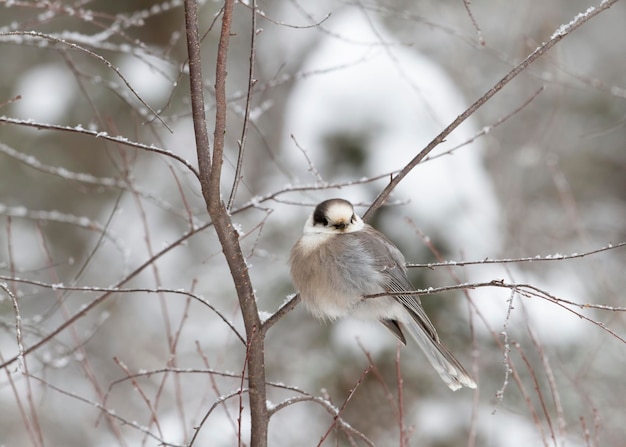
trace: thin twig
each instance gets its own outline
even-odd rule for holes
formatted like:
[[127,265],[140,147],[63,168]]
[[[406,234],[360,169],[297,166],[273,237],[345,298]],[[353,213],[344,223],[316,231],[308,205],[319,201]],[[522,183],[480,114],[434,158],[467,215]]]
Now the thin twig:
[[237,193],[238,187],[243,177],[242,173],[243,163],[250,118],[250,112],[252,99],[253,89],[256,82],[254,78],[254,72],[256,49],[257,23],[256,20],[256,0],[252,0],[249,5],[252,9],[251,20],[251,30],[248,82],[246,97],[246,101],[244,113],[241,138],[238,144],[239,148],[233,184],[230,195],[228,200],[227,209],[231,210],[234,201]]
[[514,307],[514,302],[516,293],[516,289],[511,289],[511,292],[507,301],[507,309],[503,325],[503,329],[501,333],[503,340],[502,339],[503,349],[503,362],[505,369],[501,387],[496,391],[495,396],[500,405],[503,403],[504,395],[506,389],[509,383],[509,377],[512,372],[510,366],[511,362],[510,357],[511,348],[510,346],[508,329],[511,318],[512,311]]
[[18,369],[23,373],[25,372],[24,361],[24,355],[25,353],[22,335],[22,318],[20,310],[18,301],[16,296],[10,289],[6,283],[0,281],[0,287],[10,298],[14,309],[15,319],[15,331],[18,350]]
[[32,378],[41,382],[45,387],[89,405],[97,409],[106,414],[109,418],[118,420],[122,425],[131,427],[145,434],[151,438],[157,441],[160,445],[168,447],[184,447],[181,445],[167,442],[136,422],[125,418],[121,416],[114,411],[107,408],[104,405],[94,401],[89,400],[74,392],[68,391],[54,385],[49,382],[35,376],[31,376]]
[[626,345],[626,339],[607,327],[604,323],[595,320],[577,311],[568,306],[573,306],[582,309],[595,309],[611,311],[626,312],[626,307],[619,307],[596,304],[584,303],[578,303],[557,297],[531,284],[517,283],[507,283],[502,280],[491,280],[493,281],[478,283],[468,283],[450,286],[441,287],[398,292],[387,292],[363,296],[363,299],[374,299],[387,296],[418,295],[425,295],[454,290],[463,290],[474,289],[482,287],[497,287],[517,290],[519,294],[528,298],[535,297],[549,301],[572,313],[578,317],[595,325],[611,335]]
[[494,264],[520,263],[531,262],[552,261],[583,258],[595,254],[619,248],[626,247],[626,242],[621,242],[616,244],[611,244],[592,250],[581,253],[573,253],[568,255],[560,254],[538,255],[531,257],[525,257],[505,259],[492,259],[486,258],[482,260],[466,261],[449,261],[423,264],[411,263],[406,264],[406,268],[424,268],[447,267],[459,267],[471,265]]
[[79,134],[101,139],[123,145],[166,156],[171,158],[182,164],[197,177],[199,177],[198,170],[188,161],[176,154],[168,150],[151,145],[144,144],[132,141],[123,136],[112,136],[107,133],[109,132],[86,129],[79,125],[75,127],[38,122],[30,119],[26,120],[12,118],[4,116],[0,116],[0,123],[11,124],[39,129],[54,130]]
[[[32,428],[33,433],[29,435],[34,442],[35,447],[39,447],[44,445],[44,439],[38,411],[39,406],[35,404],[33,396],[33,389],[30,378],[31,378],[23,344],[22,332],[22,328],[21,324],[22,320],[17,298],[17,287],[12,294],[10,289],[7,284],[5,291],[11,298],[15,313],[16,325],[16,331],[20,335],[16,335],[18,344],[18,357],[20,361],[18,364],[21,373],[26,379],[26,398],[28,405],[30,416],[29,424]],[[7,228],[8,250],[11,277],[15,277],[16,272],[13,246],[12,223],[10,216],[7,220]]]
[[208,419],[208,418],[217,407],[225,404],[226,401],[230,399],[243,393],[249,393],[249,389],[237,389],[227,394],[222,396],[214,402],[205,414],[198,425],[194,427],[194,433],[189,443],[186,447],[192,447],[196,440],[201,429]]
[[[226,316],[212,305],[205,299],[198,295],[189,291],[179,289],[159,288],[131,288],[109,287],[85,286],[66,286],[62,284],[51,284],[30,279],[0,275],[0,280],[11,281],[19,283],[34,285],[40,287],[55,290],[90,292],[103,292],[108,294],[117,293],[166,293],[182,295],[193,299],[210,308],[233,332],[241,342],[245,346],[245,340],[234,325],[226,317]],[[127,278],[124,283],[131,279]]]
[[[564,440],[566,439],[566,423],[559,393],[557,387],[557,383],[549,360],[544,348],[540,343],[531,327],[527,325],[527,330],[532,341],[541,360],[545,372],[557,415],[557,423],[559,439]],[[546,414],[546,418],[552,430],[552,425],[548,416]],[[555,447],[557,446],[556,437],[552,436],[555,442]]]
[[[126,365],[119,358],[115,357],[113,359],[116,364],[122,369],[131,382],[133,387],[138,393],[144,402],[150,413],[150,424],[154,423],[158,432],[160,438],[163,438],[163,433],[161,429],[157,414],[156,409],[151,402],[149,397],[145,393],[143,389],[139,384]],[[104,406],[104,400],[103,403]]]
[[396,405],[394,396],[386,382],[382,374],[375,364],[370,352],[364,347],[359,339],[357,339],[357,344],[368,360],[369,364],[371,367],[373,375],[380,384],[384,391],[385,397],[389,404],[394,414],[397,419],[401,419],[401,415],[400,410]]
[[272,407],[270,411],[270,415],[273,415],[279,411],[297,403],[306,402],[312,402],[318,404],[328,412],[334,419],[341,430],[346,434],[360,439],[370,447],[375,447],[375,444],[362,433],[350,425],[339,415],[339,411],[333,404],[323,397],[314,396],[309,394],[305,394],[303,395],[289,398]]
[[[197,340],[195,341],[196,347],[196,351],[200,355],[207,370],[211,369],[208,359],[206,355],[202,349],[200,344]],[[211,387],[215,393],[216,399],[223,394],[220,390],[216,379],[215,378],[215,374],[209,374],[209,379],[211,383]],[[227,405],[225,403],[222,405],[225,414],[233,429],[233,433],[237,433],[237,427],[232,415],[231,415]]]
[[[202,231],[213,224],[209,223],[185,233],[174,242],[164,248],[153,256],[148,259],[125,277],[118,282],[114,287],[104,290],[104,294],[100,296],[90,303],[83,307],[70,318],[58,326],[42,339],[25,349],[24,355],[27,355],[43,346],[73,323],[84,316],[116,292],[115,288],[119,287],[128,282],[157,260],[176,247],[197,233]],[[18,356],[15,356],[0,363],[0,368],[3,368],[17,361]],[[58,285],[52,284],[39,283],[46,287],[56,288]],[[26,283],[30,280],[19,280]],[[7,280],[14,280],[11,277]]]
[[126,78],[121,74],[120,70],[105,58],[99,54],[77,44],[48,34],[34,31],[10,31],[2,33],[2,37],[18,36],[44,39],[70,48],[71,49],[81,51],[102,62],[120,78],[129,90],[137,99],[145,107],[171,132],[170,128],[155,110],[147,103],[143,99],[130,84]]
[[475,18],[471,10],[470,5],[470,0],[463,0],[463,3],[470,19],[476,31],[478,38],[479,44],[484,47],[486,43],[484,39],[482,31]]
[[[550,433],[550,437],[556,447],[556,437],[554,429],[543,393],[536,373],[530,361],[524,352],[521,348],[519,342],[514,344],[523,360],[527,368],[530,375],[535,388],[536,394],[538,398],[544,418],[546,422]],[[543,430],[540,430],[542,434],[543,434]],[[543,440],[547,444],[547,440]]]
[[481,130],[465,141],[445,151],[440,152],[434,155],[430,155],[424,158],[423,162],[429,161],[449,155],[455,152],[459,149],[472,143],[481,137],[488,134],[494,129],[498,127],[520,112],[527,106],[545,90],[545,86],[541,86],[520,105],[510,112],[496,120],[495,122],[482,128]]
[[364,370],[355,385],[350,391],[344,402],[339,410],[335,416],[334,415],[333,421],[325,433],[321,438],[317,446],[320,447],[324,442],[331,432],[337,423],[337,421],[348,404],[354,395],[356,391],[359,386],[363,381],[372,368],[369,364]]
[[290,133],[290,137],[293,141],[296,146],[301,152],[305,158],[309,167],[308,168],[309,172],[313,174],[317,181],[321,185],[327,185],[327,182],[323,178],[313,163],[308,154],[305,148],[302,147],[296,139],[294,135]]
[[400,441],[400,447],[407,447],[409,444],[409,434],[406,429],[404,419],[404,403],[403,378],[401,368],[400,355],[401,343],[397,343],[395,360],[398,395],[398,410],[399,414],[398,418]]

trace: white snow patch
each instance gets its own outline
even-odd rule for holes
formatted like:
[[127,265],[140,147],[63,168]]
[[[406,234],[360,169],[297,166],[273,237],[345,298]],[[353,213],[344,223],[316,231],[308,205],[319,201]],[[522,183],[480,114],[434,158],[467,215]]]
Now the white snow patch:
[[56,123],[60,121],[70,108],[75,91],[75,81],[67,70],[56,64],[51,64],[38,65],[25,73],[18,82],[14,95],[21,95],[21,99],[12,104],[15,117],[25,119],[31,119],[35,121],[50,123]]
[[142,99],[148,103],[155,102],[164,98],[169,94],[172,87],[172,67],[162,60],[153,56],[141,54],[141,57],[131,54],[124,54],[119,61],[119,70],[132,87]]

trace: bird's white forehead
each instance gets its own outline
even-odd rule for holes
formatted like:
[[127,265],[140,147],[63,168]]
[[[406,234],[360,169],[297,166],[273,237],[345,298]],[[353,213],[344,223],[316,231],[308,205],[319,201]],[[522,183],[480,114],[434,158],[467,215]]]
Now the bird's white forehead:
[[344,202],[333,202],[328,208],[326,212],[326,217],[332,222],[337,222],[342,220],[350,222],[354,212],[352,205],[348,203]]

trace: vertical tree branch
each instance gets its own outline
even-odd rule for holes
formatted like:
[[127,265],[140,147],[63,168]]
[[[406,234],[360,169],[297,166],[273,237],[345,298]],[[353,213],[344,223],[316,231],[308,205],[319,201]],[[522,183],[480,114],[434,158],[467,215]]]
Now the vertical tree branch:
[[212,157],[209,148],[203,102],[200,42],[198,30],[197,5],[195,0],[185,0],[185,15],[189,57],[191,98],[202,192],[232,276],[238,297],[246,331],[249,354],[247,359],[249,375],[248,380],[251,420],[251,447],[265,447],[267,443],[267,433],[269,417],[266,402],[264,351],[264,332],[260,319],[245,259],[239,243],[239,236],[233,225],[222,198],[220,185],[226,127],[227,104],[226,93],[227,58],[234,0],[226,0],[223,8],[222,25],[217,54],[215,87],[216,107],[214,142]]
[[[211,170],[211,164],[208,134],[206,127],[206,119],[204,109],[203,83],[201,67],[201,52],[197,16],[197,4],[195,0],[185,0],[185,27],[186,31],[190,79],[190,92],[191,98],[192,114],[200,174],[199,179],[202,185],[202,190],[208,189],[208,180]],[[206,185],[202,183],[207,181]]]
[[222,202],[219,194],[220,190],[221,172],[223,161],[223,153],[225,140],[227,108],[226,89],[227,65],[227,59],[230,37],[234,0],[225,0],[222,15],[222,25],[216,60],[216,67],[215,88],[216,108],[214,138],[214,144],[212,162],[213,168],[210,178],[210,188],[214,202]]
[[256,0],[252,0],[251,5],[252,10],[251,19],[251,31],[250,50],[248,80],[248,87],[246,97],[246,103],[245,107],[241,138],[239,142],[239,149],[238,156],[233,184],[227,206],[228,210],[231,210],[237,193],[238,187],[243,177],[242,172],[243,160],[245,151],[246,141],[249,125],[250,113],[253,90],[256,81],[254,78],[254,70],[256,50],[256,38],[257,32],[256,17],[257,13],[256,8]]

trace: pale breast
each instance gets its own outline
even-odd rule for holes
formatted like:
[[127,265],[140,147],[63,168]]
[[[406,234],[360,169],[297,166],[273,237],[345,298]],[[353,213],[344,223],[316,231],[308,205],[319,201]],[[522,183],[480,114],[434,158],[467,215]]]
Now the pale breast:
[[293,248],[290,261],[292,279],[295,287],[309,311],[317,317],[334,319],[352,313],[362,302],[362,296],[382,291],[379,285],[382,281],[381,273],[375,266],[371,255],[361,243],[354,233],[336,235],[328,234],[311,233],[303,235]]

